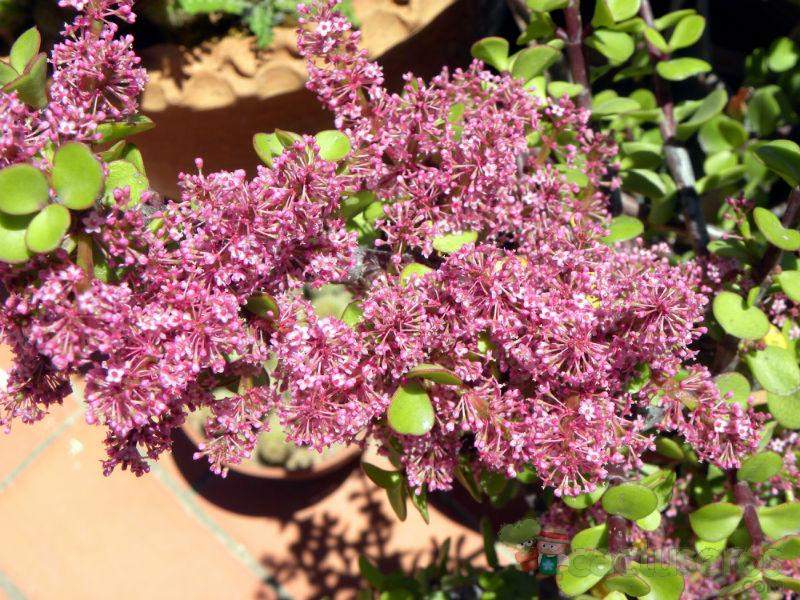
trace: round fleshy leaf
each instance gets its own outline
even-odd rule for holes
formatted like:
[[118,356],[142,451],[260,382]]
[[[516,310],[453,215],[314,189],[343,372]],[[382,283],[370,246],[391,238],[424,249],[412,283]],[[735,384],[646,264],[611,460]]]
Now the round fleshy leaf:
[[772,451],[768,451],[752,455],[743,461],[738,471],[737,475],[738,479],[755,483],[762,483],[770,479],[780,471],[783,465],[783,461],[780,455]]
[[642,518],[635,521],[638,527],[646,531],[654,531],[658,529],[661,524],[662,519],[661,514],[658,510],[655,510],[647,516]]
[[511,72],[514,77],[521,79],[526,82],[530,80],[541,73],[561,57],[561,53],[557,50],[549,46],[535,46],[527,48],[516,55],[513,63]]
[[737,505],[725,502],[719,502],[706,505],[689,515],[691,527],[699,538],[707,541],[714,542],[725,539],[731,535],[739,524],[743,515],[743,509]]
[[776,540],[791,535],[795,535],[800,533],[800,503],[796,502],[789,502],[773,506],[762,506],[757,508],[758,519],[764,533],[771,539]]
[[800,57],[797,46],[790,38],[782,37],[775,40],[771,46],[767,58],[767,66],[771,71],[779,73],[787,71],[795,67]]
[[658,174],[651,170],[643,169],[632,169],[622,173],[622,186],[624,190],[632,193],[637,193],[652,199],[657,200],[663,198],[667,195],[667,189],[663,181]]
[[746,307],[743,299],[735,293],[723,291],[716,296],[713,302],[713,315],[725,331],[731,335],[742,339],[755,340],[763,338],[769,332],[769,322],[765,314],[757,307]]
[[39,51],[41,43],[41,36],[36,27],[32,27],[19,36],[14,42],[9,53],[9,63],[19,73],[23,72],[27,66],[34,58]]
[[628,60],[635,50],[635,44],[633,38],[629,35],[623,32],[604,29],[598,29],[585,40],[586,45],[594,49],[607,58],[610,64],[615,65],[621,64]]
[[770,211],[761,207],[756,207],[753,213],[755,222],[758,228],[768,241],[782,250],[793,251],[800,249],[800,232],[792,229],[788,229],[783,227],[779,219]]
[[609,228],[609,234],[601,239],[607,245],[612,245],[616,243],[633,239],[641,235],[644,230],[644,226],[641,221],[633,217],[625,215],[621,215],[612,219]]
[[680,461],[684,459],[686,455],[681,445],[670,438],[664,437],[658,437],[655,442],[656,450],[661,455],[671,459]]
[[351,144],[349,138],[342,132],[335,130],[326,130],[318,133],[315,137],[319,150],[320,157],[327,161],[336,162],[346,157],[351,152]]
[[655,563],[641,564],[633,562],[629,568],[629,573],[635,574],[645,581],[651,588],[650,594],[643,596],[644,600],[678,600],[682,597],[685,584],[683,575],[679,572],[677,568],[656,562]]
[[357,301],[353,301],[345,307],[345,308],[340,319],[342,321],[350,327],[355,328],[363,319],[363,311],[360,305]]
[[26,244],[25,240],[26,230],[33,217],[27,216],[17,216],[0,213],[0,262],[11,264],[18,264],[23,263],[31,258],[31,254]]
[[62,204],[73,210],[83,210],[91,207],[103,190],[103,170],[100,163],[95,157],[88,147],[80,143],[72,142],[61,146],[55,154],[53,164],[52,178],[53,186]]
[[105,184],[104,201],[111,205],[115,205],[114,194],[115,190],[120,189],[129,188],[130,200],[127,206],[134,206],[140,203],[142,194],[149,189],[149,181],[132,163],[126,160],[115,160],[108,164],[108,173]]
[[592,549],[607,546],[608,528],[606,524],[602,524],[581,530],[574,535],[571,541],[571,550],[588,549]]
[[800,579],[796,579],[786,575],[776,570],[769,569],[769,570],[764,571],[764,579],[772,585],[783,589],[798,592],[800,592]]
[[788,395],[780,395],[772,393],[767,393],[767,404],[769,413],[776,419],[781,426],[790,429],[800,429],[800,392]]
[[56,204],[51,204],[46,207],[33,218],[28,226],[25,239],[29,250],[36,253],[47,253],[57,249],[70,227],[71,219],[69,210],[63,206]]
[[749,381],[742,374],[735,372],[728,372],[717,376],[714,381],[721,395],[726,401],[738,403],[743,407],[747,406],[749,397],[751,392],[751,387]]
[[497,37],[487,37],[473,44],[471,51],[473,57],[478,59],[493,67],[499,71],[507,70],[509,62],[509,42],[503,38]]
[[764,548],[764,555],[777,560],[791,560],[800,558],[800,535],[792,535],[781,538],[770,544]]
[[46,82],[47,80],[47,56],[41,53],[29,63],[25,69],[19,76],[8,83],[4,86],[3,91],[8,92],[16,92],[20,100],[34,108],[42,108],[48,103]]
[[559,588],[563,593],[569,596],[575,596],[585,593],[593,587],[611,570],[613,563],[612,559],[608,554],[595,550],[577,550],[570,554],[566,565],[560,568],[556,576],[556,581]]
[[465,245],[476,242],[478,238],[478,233],[474,231],[468,231],[461,233],[453,233],[447,234],[434,238],[433,243],[433,248],[439,252],[445,254],[455,253]]
[[705,61],[695,58],[683,57],[657,63],[656,69],[659,75],[663,78],[670,81],[682,81],[689,78],[711,70],[711,65]]
[[452,385],[459,386],[463,385],[463,381],[453,372],[446,368],[436,364],[431,364],[423,363],[414,367],[406,374],[406,378],[411,379],[423,379],[444,385]]
[[0,211],[10,215],[26,215],[37,212],[47,204],[49,196],[49,188],[46,178],[43,173],[31,165],[19,164],[0,169]]
[[409,263],[401,272],[399,277],[401,285],[405,286],[412,277],[422,277],[434,270],[429,267],[419,263]]
[[580,94],[584,89],[582,85],[563,81],[553,81],[547,84],[547,92],[549,96],[559,99],[566,95],[571,98]]
[[365,473],[372,482],[384,489],[389,489],[402,483],[402,476],[400,472],[386,470],[366,462],[362,462],[361,465]]
[[796,270],[788,270],[780,273],[776,278],[783,292],[794,302],[800,302],[800,271]]
[[800,389],[800,370],[793,352],[787,349],[776,346],[766,346],[765,349],[749,353],[745,358],[749,368],[760,385],[769,392],[783,396],[787,396],[796,392]]
[[434,424],[435,417],[430,398],[424,388],[417,381],[411,381],[397,388],[388,410],[388,423],[394,431],[404,435],[423,435],[431,430]]
[[716,560],[721,554],[727,546],[727,539],[714,542],[709,542],[698,538],[695,542],[695,549],[699,558],[704,562]]
[[694,45],[701,38],[705,25],[705,18],[699,15],[691,15],[684,18],[676,25],[669,42],[670,50],[672,51]]
[[636,520],[645,517],[654,511],[658,505],[658,497],[652,490],[645,486],[633,483],[625,483],[608,489],[602,498],[602,507],[610,514],[622,516],[630,520]]
[[532,518],[526,518],[511,524],[504,525],[498,533],[498,539],[504,543],[512,545],[518,545],[533,540],[541,532],[541,527],[536,519]]
[[618,575],[611,575],[604,580],[604,584],[609,590],[618,591],[631,596],[639,597],[644,596],[650,593],[651,589],[650,585],[640,577],[634,574],[622,574]]
[[794,142],[787,140],[777,140],[758,145],[755,149],[755,154],[768,168],[781,177],[792,187],[800,186],[800,147]]
[[563,496],[562,501],[568,506],[575,509],[585,509],[597,503],[609,487],[605,484],[599,486],[592,492],[580,494],[576,496]]

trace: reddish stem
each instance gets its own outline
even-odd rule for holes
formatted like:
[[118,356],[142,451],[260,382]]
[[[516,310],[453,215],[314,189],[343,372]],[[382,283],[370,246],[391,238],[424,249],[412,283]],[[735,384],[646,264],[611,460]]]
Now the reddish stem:
[[570,0],[565,8],[565,21],[567,38],[566,45],[573,81],[581,85],[584,89],[578,97],[578,103],[581,108],[589,109],[591,105],[590,85],[585,57],[583,50],[583,39],[584,35],[580,10],[580,0]]
[[734,498],[737,504],[741,506],[744,510],[743,522],[751,538],[751,553],[756,559],[760,558],[762,546],[765,540],[764,534],[761,528],[756,510],[757,505],[755,496],[750,487],[746,482],[738,482],[734,487]]

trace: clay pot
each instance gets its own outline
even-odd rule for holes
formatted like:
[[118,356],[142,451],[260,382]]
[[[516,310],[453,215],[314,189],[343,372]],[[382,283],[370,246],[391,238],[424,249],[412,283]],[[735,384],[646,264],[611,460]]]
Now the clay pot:
[[[272,466],[260,463],[254,459],[241,464],[228,466],[231,471],[247,477],[271,480],[295,481],[299,482],[320,479],[337,471],[341,470],[355,462],[362,453],[362,449],[356,445],[350,445],[324,458],[307,469],[290,470],[280,466]],[[196,448],[206,440],[201,432],[191,420],[187,420],[182,427],[183,432]]]
[[[176,197],[178,173],[195,171],[194,158],[203,157],[206,171],[244,169],[253,175],[258,161],[252,149],[252,134],[279,128],[310,134],[333,126],[331,117],[304,87],[306,75],[304,61],[298,56],[294,27],[280,27],[275,30],[275,42],[269,49],[257,52],[253,37],[233,36],[209,41],[196,48],[188,49],[173,45],[156,45],[141,51],[149,73],[150,81],[143,97],[143,111],[156,122],[156,129],[134,138],[145,157],[151,185],[163,194]],[[469,63],[469,47],[478,38],[495,32],[507,19],[504,0],[354,0],[353,4],[359,20],[365,47],[384,66],[388,88],[397,89],[402,83],[402,74],[411,70],[425,78],[440,71],[443,65],[462,66]]]

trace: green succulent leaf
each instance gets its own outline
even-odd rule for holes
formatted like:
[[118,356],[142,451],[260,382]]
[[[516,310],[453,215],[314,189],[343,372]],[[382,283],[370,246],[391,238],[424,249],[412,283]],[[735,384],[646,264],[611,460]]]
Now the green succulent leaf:
[[608,537],[608,526],[604,523],[581,530],[572,537],[571,544],[572,551],[583,549],[594,549],[606,546]]
[[695,9],[683,9],[681,10],[675,11],[668,13],[657,19],[654,22],[655,27],[660,31],[666,30],[676,25],[680,21],[687,16],[696,14]]
[[782,73],[794,68],[796,65],[800,56],[798,49],[794,42],[790,38],[782,37],[775,40],[770,47],[767,57],[767,65],[770,70],[777,73]]
[[786,270],[777,275],[776,279],[784,293],[794,302],[800,302],[800,270]]
[[101,136],[100,143],[111,144],[136,134],[145,132],[154,128],[155,124],[151,119],[143,115],[136,115],[125,121],[110,123],[103,123],[98,126],[98,132]]
[[658,563],[646,564],[641,564],[633,562],[630,566],[628,572],[636,575],[643,580],[650,586],[651,590],[648,594],[639,597],[645,600],[678,600],[682,597],[685,584],[683,575],[679,572],[677,568]]
[[711,70],[711,65],[704,61],[699,59],[687,57],[683,57],[660,62],[657,64],[656,69],[659,75],[663,78],[670,81],[682,81],[691,77],[707,72]]
[[33,218],[28,226],[25,238],[26,245],[31,252],[38,253],[48,253],[58,248],[70,227],[71,219],[69,210],[62,205],[52,204],[47,206]]
[[699,15],[689,15],[680,20],[673,31],[669,41],[670,50],[673,51],[694,45],[701,38],[705,25],[705,18]]
[[788,395],[780,395],[768,392],[767,397],[767,404],[769,412],[780,425],[789,429],[800,429],[800,392],[796,392]]
[[4,92],[16,92],[19,98],[25,103],[34,108],[41,109],[48,103],[46,86],[47,76],[47,56],[41,53],[30,62],[22,73],[16,78],[7,83],[2,89]]
[[666,54],[670,52],[670,48],[668,43],[660,32],[656,29],[648,27],[644,30],[643,34],[646,40],[654,47],[661,52]]
[[774,570],[768,570],[764,571],[764,579],[772,585],[785,589],[800,592],[800,579],[796,579],[785,575],[778,571]]
[[319,150],[320,157],[327,161],[336,162],[346,157],[351,152],[351,144],[349,138],[343,133],[337,130],[326,130],[318,133],[315,137]]
[[645,517],[655,510],[658,504],[658,498],[654,491],[643,485],[632,483],[623,483],[623,484],[609,488],[602,497],[602,505],[604,510],[610,514],[622,516],[630,520],[637,520]]
[[642,518],[635,521],[638,527],[645,531],[654,531],[658,529],[661,524],[662,519],[661,514],[658,510],[655,510],[645,517]]
[[566,7],[568,0],[527,0],[529,8],[536,12],[548,12]]
[[728,334],[741,339],[755,340],[763,338],[769,332],[769,320],[762,310],[754,306],[748,307],[743,299],[733,292],[723,291],[715,297],[712,305],[714,317]]
[[716,560],[722,553],[727,546],[727,539],[713,542],[705,541],[707,540],[698,539],[695,543],[695,548],[699,558],[705,562]]
[[784,228],[778,218],[770,211],[761,207],[755,207],[753,214],[755,222],[761,232],[768,241],[782,250],[793,251],[800,249],[800,233],[796,230]]
[[19,264],[28,261],[32,256],[28,248],[25,240],[27,228],[32,219],[29,215],[17,216],[19,215],[11,215],[0,212],[0,261],[9,264]]
[[715,542],[728,538],[738,526],[743,516],[743,510],[740,506],[726,502],[718,502],[705,505],[689,515],[690,525],[697,536],[705,541]]
[[639,597],[644,596],[650,593],[652,588],[644,579],[637,575],[632,573],[613,575],[607,577],[603,582],[606,588],[613,591],[617,591],[632,596]]
[[354,301],[346,306],[340,318],[340,320],[352,328],[355,328],[363,319],[363,311],[357,301]]
[[476,42],[471,48],[471,53],[473,57],[478,59],[493,67],[499,71],[507,71],[509,64],[509,42],[503,38],[497,37],[487,37]]
[[800,503],[794,502],[788,502],[773,506],[762,506],[757,508],[758,519],[764,533],[772,540],[777,540],[786,536],[800,534]]
[[47,203],[49,196],[49,187],[46,178],[43,173],[31,165],[23,164],[18,164],[3,168],[0,172],[0,211],[10,215],[25,215],[37,212]]
[[737,475],[740,480],[756,483],[762,483],[770,479],[780,471],[783,465],[783,460],[780,455],[772,451],[768,451],[752,455],[743,461]]
[[397,389],[391,401],[388,411],[388,422],[392,429],[400,434],[418,436],[423,435],[432,429],[435,419],[433,408],[430,398],[424,388],[417,381],[409,381]]
[[425,265],[418,263],[410,263],[402,270],[399,277],[401,285],[405,286],[413,277],[422,277],[427,274],[433,272],[433,269]]
[[384,489],[389,489],[401,485],[403,481],[402,473],[395,471],[386,470],[367,462],[362,462],[361,466],[364,472],[370,480],[378,486]]
[[778,140],[758,145],[755,149],[755,155],[772,171],[781,177],[792,187],[800,186],[800,147],[794,142],[787,140]]
[[800,535],[791,535],[780,538],[763,548],[764,556],[777,560],[791,560],[800,558]]
[[19,73],[12,67],[8,64],[0,60],[0,87],[4,86],[12,81],[18,77],[19,77]]
[[684,459],[686,455],[681,445],[670,438],[664,437],[660,437],[655,440],[656,451],[663,456],[671,459],[680,461]]
[[10,50],[9,57],[9,64],[19,73],[23,72],[29,63],[32,61],[39,51],[41,43],[41,36],[36,27],[32,27],[19,36],[13,44]]
[[441,365],[423,363],[416,366],[406,373],[405,377],[408,379],[423,379],[444,385],[462,386],[463,382],[456,374]]
[[782,396],[786,396],[796,393],[800,388],[800,368],[798,368],[797,360],[792,352],[784,348],[768,344],[764,349],[748,353],[745,357],[747,364],[754,376],[761,386],[769,392]]
[[621,173],[622,183],[622,188],[630,193],[637,193],[649,198],[656,200],[663,198],[667,195],[667,189],[663,180],[653,171],[645,169],[632,169]]
[[502,542],[511,545],[518,545],[533,540],[541,532],[541,527],[536,519],[532,518],[526,518],[513,523],[505,525],[499,530],[498,539]]
[[633,17],[639,12],[640,0],[597,0],[595,7],[595,12],[591,23],[593,27],[606,27]]
[[416,509],[426,524],[429,524],[430,518],[428,506],[427,493],[425,489],[420,490],[409,490],[408,495],[411,500],[412,504]]
[[595,49],[608,59],[612,65],[618,65],[623,63],[631,57],[635,48],[634,40],[631,36],[625,33],[606,29],[598,29],[590,36],[585,41],[586,45]]
[[451,254],[456,252],[466,245],[477,242],[478,234],[476,231],[467,231],[465,232],[444,234],[435,238],[432,243],[434,249],[443,254]]
[[527,48],[516,55],[511,68],[511,72],[513,76],[526,82],[539,75],[546,69],[553,64],[561,57],[561,53],[557,50],[549,46],[540,45]]
[[642,109],[638,102],[630,98],[618,97],[613,97],[606,99],[600,99],[596,98],[592,108],[592,115],[595,117],[607,117],[615,115],[628,113]]
[[728,95],[724,88],[717,88],[704,98],[702,102],[689,120],[681,124],[679,128],[687,129],[692,131],[704,124],[721,113],[725,107],[728,101]]
[[261,133],[256,133],[253,137],[253,146],[256,153],[260,160],[270,168],[273,163],[273,158],[283,153],[284,146],[278,138],[276,134]]
[[[728,401],[737,403],[744,407],[748,406],[748,401],[751,391],[751,387],[749,381],[741,374],[737,372],[727,372],[717,376],[714,381],[722,397]],[[728,398],[728,394],[732,395]]]
[[718,597],[731,597],[736,595],[753,589],[759,582],[763,581],[763,574],[761,570],[753,567],[744,577],[733,583],[721,589],[717,593]]
[[584,509],[593,505],[598,502],[608,488],[607,484],[604,484],[597,487],[594,491],[574,496],[563,496],[562,501],[568,506],[574,509]]
[[149,181],[132,163],[126,160],[117,160],[108,163],[108,173],[105,184],[104,193],[104,201],[110,205],[115,205],[114,194],[115,190],[120,189],[128,188],[130,195],[130,201],[128,206],[134,206],[140,203],[142,194],[149,189]]
[[103,170],[101,164],[84,144],[71,142],[62,146],[56,151],[53,162],[52,179],[53,186],[62,204],[73,210],[83,210],[92,206],[103,190]]
[[765,137],[771,135],[775,130],[780,120],[782,113],[782,109],[777,97],[781,90],[775,86],[768,86],[763,88],[757,89],[747,104],[747,111],[746,115],[749,128],[755,132],[759,137]]
[[633,239],[641,235],[644,230],[644,226],[642,222],[634,217],[625,215],[621,215],[612,219],[609,228],[609,234],[601,239],[605,245],[612,245],[616,243]]
[[568,596],[575,596],[585,593],[597,584],[611,569],[613,565],[612,559],[608,554],[595,550],[580,550],[570,553],[566,565],[559,569],[556,579],[559,589]]
[[565,96],[572,98],[582,93],[584,89],[582,85],[563,81],[553,81],[547,84],[547,91],[548,95],[554,98],[561,98]]

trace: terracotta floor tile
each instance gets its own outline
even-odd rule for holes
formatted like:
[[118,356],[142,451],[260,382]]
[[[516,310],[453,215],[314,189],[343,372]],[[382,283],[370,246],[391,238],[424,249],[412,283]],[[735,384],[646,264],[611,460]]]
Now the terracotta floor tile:
[[[12,434],[6,435],[0,428],[0,487],[7,476],[20,466],[39,446],[63,428],[66,420],[71,418],[72,421],[82,418],[77,413],[79,405],[75,395],[65,400],[64,406],[56,406],[52,408],[50,415],[38,423],[27,425],[20,422],[12,424]],[[7,347],[0,345],[0,371],[7,371],[11,364],[11,355]],[[0,379],[5,374],[0,372]]]
[[80,421],[67,429],[0,494],[0,571],[29,599],[138,599],[270,599],[274,596],[251,570],[235,557],[158,478],[152,475],[137,479],[125,471],[106,479],[101,475],[99,461],[102,450],[102,431]]
[[366,479],[356,465],[317,483],[288,484],[242,477],[233,472],[224,480],[209,474],[203,465],[191,459],[192,450],[185,438],[176,439],[175,460],[162,461],[162,465],[171,475],[201,492],[198,500],[209,516],[239,542],[272,573],[285,590],[295,598],[317,598],[325,594],[338,598],[352,598],[359,584],[357,557],[363,553],[387,568],[428,564],[436,546],[449,536],[458,556],[474,555],[483,545],[477,533],[451,520],[435,509],[431,508],[431,524],[427,526],[410,504],[407,521],[400,523],[390,508],[385,493]]

